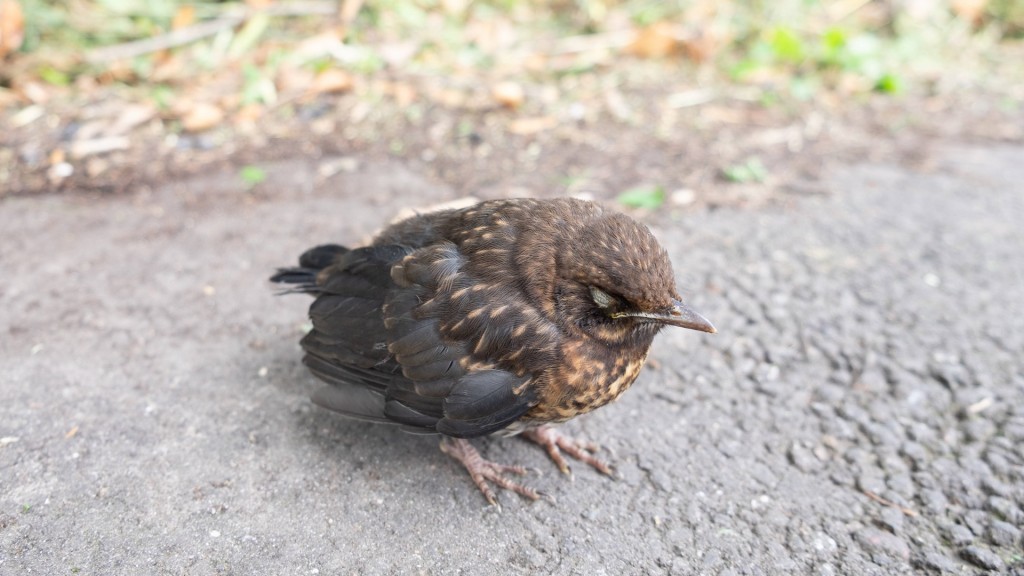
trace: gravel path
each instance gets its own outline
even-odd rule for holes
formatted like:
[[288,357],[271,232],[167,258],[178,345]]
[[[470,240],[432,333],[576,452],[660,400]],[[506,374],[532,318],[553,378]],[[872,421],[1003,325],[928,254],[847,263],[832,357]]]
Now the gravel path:
[[8,199],[0,203],[0,366],[0,574],[797,574],[1024,573],[1024,289],[1024,149],[966,147],[945,149],[929,174],[880,165],[841,168],[825,185],[832,194],[754,211],[724,209],[649,220],[671,253],[683,291],[720,329],[716,336],[666,330],[652,350],[653,364],[620,402],[569,424],[568,429],[604,444],[622,477],[614,482],[578,465],[574,482],[560,476],[539,449],[515,439],[478,442],[491,458],[539,468],[528,480],[558,500],[531,504],[502,493],[502,511],[487,506],[457,465],[437,450],[437,440],[337,418],[307,402],[315,383],[298,361],[307,298],[274,298],[264,277],[312,243],[330,240],[356,242],[392,216],[398,206],[444,200],[451,194],[393,165],[365,166],[337,177],[327,191],[315,185],[317,166],[303,161],[277,165],[262,192],[242,193],[232,177],[214,177],[119,197],[70,195]]

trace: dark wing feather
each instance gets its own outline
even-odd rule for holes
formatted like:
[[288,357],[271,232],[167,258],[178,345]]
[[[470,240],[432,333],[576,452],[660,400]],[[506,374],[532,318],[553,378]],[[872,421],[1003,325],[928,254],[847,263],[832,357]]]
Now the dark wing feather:
[[306,353],[304,362],[316,376],[330,385],[314,393],[313,399],[317,404],[355,418],[383,422],[391,421],[386,416],[386,394],[393,381],[402,378],[399,367],[389,357],[386,347],[387,335],[380,312],[386,293],[393,285],[387,271],[392,263],[409,250],[398,246],[371,247],[342,251],[329,246],[314,248],[300,258],[300,265],[328,265],[316,274],[316,299],[309,310],[313,328],[302,340],[301,344]]
[[[454,243],[442,242],[413,252],[391,271],[399,287],[389,295],[386,311],[390,351],[401,366],[404,375],[415,383],[412,396],[397,398],[401,404],[423,411],[410,403],[417,399],[443,400],[435,425],[438,432],[457,437],[472,437],[485,435],[506,427],[525,413],[537,402],[526,383],[532,378],[529,374],[519,376],[500,369],[466,369],[484,359],[473,357],[473,337],[454,341],[444,336],[441,327],[443,321],[451,321],[452,311],[464,312],[463,307],[452,302],[453,290],[472,285],[473,279],[463,268],[465,260]],[[480,329],[486,333],[486,323]],[[478,333],[479,338],[491,340]]]
[[436,430],[436,425],[439,419],[436,415],[420,412],[397,400],[387,400],[385,407],[385,414],[391,421],[401,423],[413,428],[422,428],[432,432]]
[[316,404],[356,419],[378,422],[387,422],[386,411],[386,400],[383,386],[371,383],[354,375],[343,367],[307,354],[303,360],[315,376],[330,384],[314,392],[312,399]]
[[441,433],[457,437],[471,437],[485,435],[507,427],[530,409],[536,400],[530,388],[526,384],[530,377],[519,377],[509,372],[501,370],[483,370],[468,374],[459,380],[444,401],[445,418],[438,422],[436,428]]
[[537,401],[528,385],[531,375],[517,375],[500,369],[465,369],[474,364],[468,343],[479,349],[479,342],[496,343],[503,340],[507,327],[489,327],[477,320],[471,324],[478,329],[476,337],[455,341],[444,338],[441,328],[442,317],[466,307],[450,303],[452,287],[467,286],[472,280],[462,268],[465,262],[454,243],[443,242],[413,251],[398,245],[373,246],[344,252],[333,246],[319,247],[304,254],[300,262],[304,269],[323,268],[316,272],[316,299],[309,310],[314,329],[301,341],[310,370],[330,385],[314,394],[314,401],[325,407],[362,420],[400,423],[413,430],[434,431],[458,437],[482,436],[504,428],[526,413]]

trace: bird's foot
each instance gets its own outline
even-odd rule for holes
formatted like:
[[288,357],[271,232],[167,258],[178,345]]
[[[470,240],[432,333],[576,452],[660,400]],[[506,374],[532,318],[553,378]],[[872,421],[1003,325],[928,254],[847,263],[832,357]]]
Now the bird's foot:
[[591,466],[603,474],[610,476],[614,475],[611,466],[599,458],[595,457],[593,453],[600,449],[596,444],[575,439],[558,432],[554,427],[547,425],[542,426],[521,432],[521,436],[544,447],[549,456],[563,473],[571,475],[571,469],[562,455],[563,451],[570,456]]
[[469,473],[473,481],[491,505],[497,505],[496,497],[487,482],[490,482],[500,487],[514,492],[535,501],[541,497],[541,493],[507,478],[506,474],[524,475],[527,471],[525,467],[520,466],[500,464],[484,459],[479,452],[468,440],[444,437],[440,446],[442,451],[462,463]]

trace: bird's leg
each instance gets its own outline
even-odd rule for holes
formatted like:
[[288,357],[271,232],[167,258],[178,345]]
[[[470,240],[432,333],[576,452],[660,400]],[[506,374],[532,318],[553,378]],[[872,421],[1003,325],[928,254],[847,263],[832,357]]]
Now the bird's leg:
[[510,473],[520,475],[524,475],[527,471],[523,466],[505,465],[486,460],[481,456],[479,452],[468,440],[448,437],[443,437],[440,447],[442,451],[462,463],[470,475],[473,481],[491,505],[496,505],[496,499],[495,495],[487,483],[489,481],[500,487],[517,493],[532,500],[540,499],[540,493],[507,478],[505,474]]
[[521,436],[544,447],[550,457],[563,473],[571,475],[571,470],[561,453],[563,451],[570,456],[591,466],[606,475],[613,476],[613,470],[607,463],[593,455],[599,448],[596,444],[575,439],[560,433],[553,426],[543,425],[523,432]]

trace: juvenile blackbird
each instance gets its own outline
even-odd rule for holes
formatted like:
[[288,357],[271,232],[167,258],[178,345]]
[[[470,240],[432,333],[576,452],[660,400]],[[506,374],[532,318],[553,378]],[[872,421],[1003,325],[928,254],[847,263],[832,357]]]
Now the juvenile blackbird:
[[551,426],[600,407],[617,398],[637,378],[655,334],[666,325],[714,333],[712,324],[680,301],[668,255],[645,226],[594,203],[572,199],[515,199],[484,202],[467,208],[415,216],[387,227],[366,247],[350,249],[335,244],[311,248],[300,257],[298,267],[280,269],[270,280],[295,285],[293,290],[316,296],[309,313],[314,327],[301,341],[308,369],[328,384],[313,394],[313,402],[353,418],[401,425],[409,431],[442,434],[441,449],[462,463],[491,505],[496,501],[487,481],[535,500],[540,494],[508,478],[507,473],[524,474],[525,468],[486,461],[466,439],[497,433],[519,434],[541,445],[564,473],[569,471],[561,451],[610,475],[611,468],[592,454],[597,447],[559,434]]

